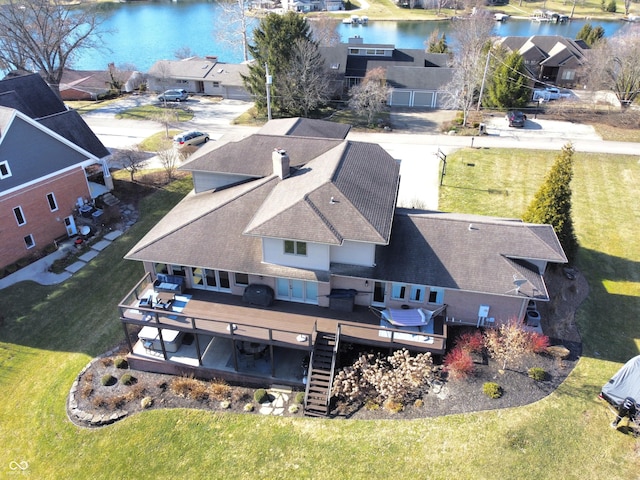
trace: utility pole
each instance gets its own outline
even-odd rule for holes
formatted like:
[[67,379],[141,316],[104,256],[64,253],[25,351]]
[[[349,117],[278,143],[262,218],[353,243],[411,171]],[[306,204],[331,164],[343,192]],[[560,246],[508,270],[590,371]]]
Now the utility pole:
[[271,107],[271,93],[270,91],[272,82],[272,78],[269,74],[268,64],[265,61],[266,83],[266,94],[267,106],[268,120],[272,120]]
[[479,94],[479,98],[477,107],[477,111],[480,111],[481,106],[481,102],[485,84],[490,58],[491,48],[489,48],[487,55],[485,67],[483,75],[483,77]]

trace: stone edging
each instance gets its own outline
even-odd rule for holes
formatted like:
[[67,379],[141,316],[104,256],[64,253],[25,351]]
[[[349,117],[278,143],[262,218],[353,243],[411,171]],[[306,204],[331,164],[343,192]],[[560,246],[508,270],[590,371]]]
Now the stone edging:
[[115,348],[94,358],[81,370],[72,384],[68,397],[66,406],[67,416],[71,422],[78,426],[97,427],[111,424],[126,417],[130,413],[125,410],[117,410],[111,414],[93,414],[82,410],[78,408],[78,403],[76,399],[76,395],[79,383],[82,377],[87,370],[92,367],[94,363],[106,357],[112,356],[119,352],[119,348]]

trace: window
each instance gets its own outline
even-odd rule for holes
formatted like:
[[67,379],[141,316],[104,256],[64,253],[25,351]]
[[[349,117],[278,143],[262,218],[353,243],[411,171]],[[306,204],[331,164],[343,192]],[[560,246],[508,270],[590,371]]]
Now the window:
[[391,298],[397,300],[403,300],[405,296],[406,290],[406,285],[397,283],[393,283],[392,286],[391,294]]
[[303,255],[303,256],[307,254],[307,246],[306,242],[301,242],[288,240],[284,240],[284,253],[287,254],[299,255]]
[[574,80],[575,78],[575,70],[564,70],[562,73],[561,78],[564,80]]
[[58,208],[57,203],[55,198],[54,193],[50,193],[48,194],[47,195],[47,199],[49,206],[49,207],[52,212],[57,210]]
[[177,79],[179,80],[176,80],[176,84],[187,84],[190,82],[187,80],[181,79]]
[[360,53],[360,49],[356,48],[352,48],[350,49],[349,50],[349,54],[358,55]]
[[20,206],[13,208],[13,212],[16,219],[18,225],[20,226],[25,224],[26,222],[22,209]]
[[215,88],[219,88],[220,86],[220,82],[218,81],[213,81],[212,83],[212,87]]
[[338,70],[340,67],[340,63],[333,63],[330,65],[330,69],[334,70]]
[[429,303],[431,303],[442,304],[443,302],[444,290],[440,288],[434,288],[433,286],[430,290],[429,295]]
[[3,179],[11,176],[11,171],[9,165],[7,161],[4,161],[0,162],[0,179]]
[[425,297],[425,292],[426,288],[423,286],[418,286],[414,285],[412,286],[411,287],[410,296],[409,300],[415,302],[423,302]]
[[35,246],[35,242],[33,236],[30,234],[26,236],[25,235],[24,240],[25,244],[28,250],[34,247]]
[[245,286],[249,284],[249,278],[248,274],[242,273],[235,273],[235,283],[236,285]]

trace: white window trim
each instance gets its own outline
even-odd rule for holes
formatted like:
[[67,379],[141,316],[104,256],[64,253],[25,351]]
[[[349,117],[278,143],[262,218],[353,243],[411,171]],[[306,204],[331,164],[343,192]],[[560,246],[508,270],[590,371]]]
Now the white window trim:
[[[54,193],[53,192],[49,192],[46,196],[47,200],[47,205],[48,203],[51,212],[54,212],[58,210],[59,209],[57,201]],[[53,203],[55,206],[55,208],[51,208],[51,202],[49,198],[50,196],[53,201]]]
[[[283,253],[286,255],[291,255],[307,257],[307,253],[302,253],[298,253],[298,245],[300,244],[304,244],[305,246],[305,251],[307,252],[308,250],[308,243],[306,242],[297,241],[293,240],[284,240],[283,245]],[[286,251],[286,242],[291,242],[293,243],[294,251],[293,253],[289,252]]]
[[249,284],[249,276],[247,273],[247,283],[242,283],[238,281],[238,277],[236,277],[240,274],[237,272],[235,272],[234,275],[234,284],[237,286],[248,286]]
[[10,167],[8,161],[1,161],[0,164],[0,166],[4,166],[6,168],[7,172],[7,174],[5,175],[3,175],[1,169],[0,172],[0,179],[3,179],[11,177],[12,175]]
[[[25,245],[27,249],[31,249],[35,247],[36,245],[35,240],[32,234],[29,234],[23,237],[25,244]],[[31,242],[31,245],[29,246],[26,240],[28,238],[30,238]]]
[[[405,300],[404,296],[406,295],[407,289],[407,284],[396,282],[392,282],[391,286],[390,297],[393,300]],[[396,286],[398,286],[402,295],[403,296],[395,296],[394,291],[394,290]]]
[[[21,206],[17,206],[12,209],[13,214],[18,226],[21,226],[26,225],[27,221]],[[16,214],[16,209],[20,211],[20,214],[23,220],[23,223],[20,223]]]
[[[409,294],[409,301],[415,303],[424,303],[426,294],[426,286],[420,285],[410,285]],[[420,297],[421,295],[421,299],[417,300],[413,299],[413,294],[416,290],[421,292]]]

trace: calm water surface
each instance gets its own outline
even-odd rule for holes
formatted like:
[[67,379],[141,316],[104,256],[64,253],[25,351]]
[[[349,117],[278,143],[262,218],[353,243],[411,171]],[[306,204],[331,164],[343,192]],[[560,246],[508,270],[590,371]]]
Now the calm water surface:
[[[177,2],[163,1],[150,3],[142,2],[111,4],[107,7],[110,13],[103,26],[113,33],[103,35],[104,49],[100,51],[85,52],[73,63],[76,69],[104,69],[108,63],[113,62],[119,66],[130,64],[142,71],[147,71],[154,62],[160,59],[174,59],[174,52],[182,47],[188,47],[197,55],[217,55],[221,61],[235,63],[243,61],[240,49],[236,51],[218,40],[217,33],[226,34],[229,27],[220,19],[221,10],[216,2],[203,0],[182,1]],[[368,43],[392,44],[400,48],[424,48],[424,42],[436,27],[442,34],[450,31],[448,22],[419,21],[415,22],[371,21],[365,26],[355,26],[340,24],[338,28],[343,41],[354,35],[359,35]],[[567,24],[541,24],[525,20],[518,21],[512,19],[503,23],[496,22],[495,33],[500,36],[515,35],[527,36],[535,34],[548,35],[560,35],[573,38],[583,25],[585,21],[574,21]],[[612,21],[594,21],[592,25],[602,25],[608,37],[622,28],[632,28],[628,23]]]

